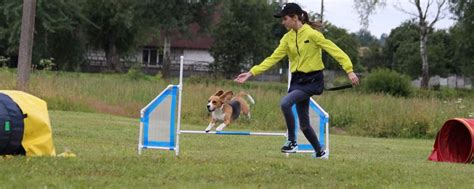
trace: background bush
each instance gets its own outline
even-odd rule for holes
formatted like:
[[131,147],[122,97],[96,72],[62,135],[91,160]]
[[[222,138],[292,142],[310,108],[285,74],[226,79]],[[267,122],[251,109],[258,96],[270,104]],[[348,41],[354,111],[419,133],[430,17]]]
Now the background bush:
[[401,96],[406,97],[411,95],[413,90],[412,89],[409,77],[387,69],[380,69],[374,71],[366,77],[363,81],[363,87],[366,92],[373,93],[384,93],[396,96]]

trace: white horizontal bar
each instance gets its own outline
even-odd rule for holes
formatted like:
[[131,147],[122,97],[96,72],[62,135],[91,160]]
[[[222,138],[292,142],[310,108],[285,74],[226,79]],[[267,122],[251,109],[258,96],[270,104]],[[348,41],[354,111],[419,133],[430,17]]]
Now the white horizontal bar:
[[286,133],[282,133],[260,132],[255,132],[237,131],[208,131],[210,132],[191,130],[182,130],[178,133],[191,134],[209,134],[228,135],[247,135],[266,136],[286,136]]
[[141,149],[153,149],[168,150],[175,150],[175,148],[165,147],[160,147],[148,146],[144,147],[146,146],[141,146]]
[[298,150],[295,152],[300,153],[315,153],[315,151],[313,150]]

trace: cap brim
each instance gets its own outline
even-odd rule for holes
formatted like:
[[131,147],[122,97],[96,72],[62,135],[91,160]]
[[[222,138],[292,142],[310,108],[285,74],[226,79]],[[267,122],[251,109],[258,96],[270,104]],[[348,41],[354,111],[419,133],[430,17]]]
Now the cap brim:
[[275,18],[280,18],[284,16],[285,15],[281,12],[277,13],[273,15]]

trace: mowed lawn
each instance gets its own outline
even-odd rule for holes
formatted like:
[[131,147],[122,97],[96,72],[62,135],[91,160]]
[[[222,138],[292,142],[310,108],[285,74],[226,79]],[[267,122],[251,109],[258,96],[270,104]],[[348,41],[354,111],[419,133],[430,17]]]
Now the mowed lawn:
[[[102,114],[58,111],[50,111],[55,145],[58,154],[68,149],[76,154],[77,158],[45,157],[30,158],[26,157],[0,158],[0,182],[1,188],[332,188],[336,187],[363,188],[411,188],[415,187],[456,188],[471,188],[473,184],[474,167],[470,164],[435,163],[426,160],[432,149],[433,140],[415,139],[386,139],[331,135],[330,140],[331,155],[329,160],[321,160],[311,159],[309,154],[298,154],[287,157],[278,151],[284,142],[284,137],[197,135],[181,135],[181,155],[175,158],[174,151],[145,150],[141,156],[137,155],[139,120]],[[199,126],[183,125],[183,129],[204,129],[205,125]]]

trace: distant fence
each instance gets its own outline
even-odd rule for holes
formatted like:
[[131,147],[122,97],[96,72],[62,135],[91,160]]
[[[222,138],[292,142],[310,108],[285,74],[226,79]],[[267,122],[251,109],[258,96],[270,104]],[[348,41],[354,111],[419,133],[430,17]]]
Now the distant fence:
[[[105,57],[101,54],[96,52],[89,52],[87,56],[87,64],[81,65],[81,71],[87,72],[91,72],[95,73],[105,71],[107,66]],[[210,62],[203,61],[199,60],[193,60],[185,59],[183,68],[185,76],[194,75],[202,75],[207,74],[210,70]],[[122,66],[122,71],[126,72],[134,65],[141,65],[143,72],[147,74],[154,75],[159,73],[163,69],[163,65],[161,64],[148,65],[141,62],[136,58],[132,59],[121,59]],[[171,59],[170,72],[171,76],[178,76],[179,72],[179,56],[173,56],[169,58]]]
[[[447,77],[434,76],[430,78],[429,85],[431,87],[442,87],[455,88],[472,89],[472,79],[474,78],[455,75]],[[185,59],[183,67],[184,73],[184,77],[188,77],[192,75],[203,76],[212,74],[211,64],[212,63],[198,60]],[[287,74],[288,69],[281,69],[275,67],[252,79],[255,81],[264,81],[287,82],[288,77]],[[85,72],[100,72],[105,70],[106,64],[104,59],[94,57],[88,59],[88,64],[81,66],[81,70]],[[161,64],[153,65],[146,65],[139,62],[131,62],[129,61],[122,66],[124,73],[133,65],[140,64],[144,73],[152,75],[158,74],[163,68]],[[335,78],[341,74],[331,70],[324,70],[325,84],[328,87],[332,87]],[[175,77],[179,76],[179,58],[172,55],[171,59],[170,72],[170,76]],[[412,81],[412,85],[419,88],[421,83],[421,78]]]
[[[472,79],[474,78],[456,75],[452,75],[445,78],[438,75],[431,77],[429,81],[429,87],[435,87],[439,86],[440,87],[457,88],[468,89],[472,89]],[[421,77],[417,79],[412,81],[413,86],[418,87],[420,87],[421,83]]]
[[[188,77],[192,75],[203,76],[207,76],[212,74],[211,64],[212,63],[198,60],[184,59],[183,71],[184,77]],[[282,82],[286,83],[288,78],[288,70],[276,67],[275,67],[251,79],[257,81],[267,81]],[[85,72],[100,72],[105,70],[106,64],[103,59],[93,58],[89,58],[88,63],[82,66],[81,70]],[[142,65],[142,71],[147,74],[154,75],[159,73],[163,68],[162,64],[152,65],[146,65],[139,62],[132,63],[128,61],[126,64],[122,64],[123,71],[127,72],[131,65],[138,64]],[[175,77],[179,76],[179,58],[172,55],[171,59],[170,72],[170,76]],[[332,86],[332,81],[336,78],[337,72],[330,70],[324,70],[325,80],[326,85],[330,87]]]

